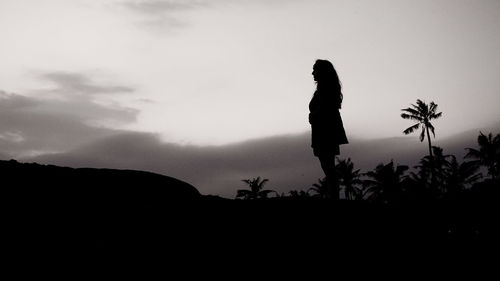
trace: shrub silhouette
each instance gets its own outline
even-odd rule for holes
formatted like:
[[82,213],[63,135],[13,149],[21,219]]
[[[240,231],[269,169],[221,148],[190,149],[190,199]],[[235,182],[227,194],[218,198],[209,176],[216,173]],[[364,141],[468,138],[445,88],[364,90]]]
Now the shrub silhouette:
[[465,157],[468,158],[474,159],[475,163],[486,167],[491,178],[493,182],[495,182],[500,172],[500,133],[493,137],[491,132],[486,136],[481,132],[477,139],[479,149],[470,148],[466,148],[468,152]]
[[308,191],[300,190],[292,190],[290,191],[289,192],[289,196],[295,198],[299,198],[310,197],[310,195]]
[[452,157],[452,155],[443,155],[443,149],[439,147],[433,146],[432,149],[433,153],[432,157],[429,155],[422,158],[418,167],[427,171],[424,173],[431,176],[429,184],[431,188],[436,188],[438,192],[443,192],[443,190],[438,190],[444,188],[446,180],[446,174],[445,172],[449,164],[448,159]]
[[481,173],[478,172],[479,168],[479,165],[473,161],[469,162],[463,162],[459,164],[454,155],[451,155],[451,160],[447,163],[446,174],[446,180],[444,184],[445,187],[443,191],[447,194],[451,196],[455,196],[468,188],[481,179],[482,177]]
[[[419,165],[415,166],[417,173],[413,172],[411,173],[409,178],[415,186],[428,189],[433,195],[435,197],[445,196],[449,192],[455,193],[459,190],[462,191],[480,179],[481,175],[478,171],[479,167],[477,163],[471,162],[464,162],[459,164],[454,155],[445,155],[442,148],[434,146],[432,146],[434,157],[432,159],[429,155],[423,157],[420,161]],[[430,174],[434,176],[434,182],[431,182]]]
[[394,166],[394,162],[392,161],[387,164],[380,164],[372,171],[367,172],[365,175],[372,179],[365,180],[365,184],[370,194],[370,199],[386,203],[396,200],[401,197],[401,194],[403,190],[403,181],[408,177],[404,174],[408,170],[408,166],[402,165],[398,165]]
[[247,179],[241,180],[244,182],[248,185],[250,189],[241,189],[237,190],[237,193],[236,198],[240,198],[248,200],[255,199],[262,199],[267,198],[269,194],[275,192],[274,190],[263,190],[263,186],[270,180],[266,179],[262,179],[259,177],[251,179]]
[[345,199],[350,200],[361,199],[363,195],[361,190],[357,186],[361,184],[362,182],[360,178],[361,174],[359,169],[354,170],[354,165],[350,158],[338,160],[337,169],[336,168],[337,173],[337,177],[339,180],[339,184],[344,190]]
[[314,191],[313,197],[328,198],[328,194],[329,192],[327,184],[326,178],[322,178],[324,179],[318,179],[318,182],[313,184],[311,188],[308,189],[308,192],[312,191],[313,193]]

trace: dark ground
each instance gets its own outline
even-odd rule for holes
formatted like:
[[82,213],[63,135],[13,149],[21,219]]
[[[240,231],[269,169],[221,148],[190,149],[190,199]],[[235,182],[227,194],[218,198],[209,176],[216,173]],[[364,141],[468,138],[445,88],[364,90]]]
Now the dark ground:
[[103,264],[112,260],[160,257],[189,262],[197,261],[220,262],[222,266],[256,257],[256,264],[272,264],[279,260],[300,264],[305,262],[320,265],[323,261],[337,258],[354,263],[376,261],[387,255],[395,260],[404,261],[404,257],[424,255],[424,261],[446,259],[453,257],[474,256],[497,255],[496,248],[499,239],[497,191],[475,192],[455,200],[440,200],[421,202],[406,202],[395,205],[376,204],[363,201],[331,201],[314,198],[279,198],[255,201],[230,200],[217,197],[200,195],[194,187],[172,178],[144,172],[88,169],[76,169],[18,163],[14,161],[0,161],[4,212],[3,247],[14,260],[29,257],[44,259],[51,255],[66,259],[89,259]]

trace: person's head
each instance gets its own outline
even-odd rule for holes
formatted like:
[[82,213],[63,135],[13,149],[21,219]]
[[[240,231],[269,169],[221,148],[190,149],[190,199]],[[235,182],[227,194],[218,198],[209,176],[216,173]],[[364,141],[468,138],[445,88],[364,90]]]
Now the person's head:
[[328,83],[338,82],[339,79],[336,71],[333,65],[330,61],[318,59],[315,63],[313,67],[313,71],[312,74],[315,81],[319,83],[325,82]]
[[312,73],[314,80],[317,84],[318,89],[321,89],[331,93],[337,96],[337,98],[339,105],[339,109],[343,97],[341,91],[341,84],[337,73],[333,65],[330,61],[318,59],[315,63],[313,67],[313,71]]

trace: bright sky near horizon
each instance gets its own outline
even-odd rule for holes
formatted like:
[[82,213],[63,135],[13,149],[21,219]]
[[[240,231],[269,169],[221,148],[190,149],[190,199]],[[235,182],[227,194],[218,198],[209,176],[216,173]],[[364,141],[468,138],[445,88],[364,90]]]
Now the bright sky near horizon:
[[[400,118],[400,110],[420,99],[436,102],[444,116],[435,122],[436,134],[446,136],[500,121],[500,1],[444,0],[329,1],[325,0],[91,0],[0,0],[0,95],[0,102],[6,101],[40,115],[45,112],[94,126],[157,133],[166,141],[201,145],[222,144],[275,135],[304,132],[310,129],[307,122],[308,104],[315,87],[311,74],[315,58],[329,59],[336,66],[344,88],[344,104],[341,112],[348,136],[371,138],[398,136],[412,123]],[[0,120],[0,140],[28,140],[28,130],[47,128],[46,133],[51,134],[49,123],[30,124],[23,119],[10,126]],[[18,112],[4,112],[3,118],[22,118]]]

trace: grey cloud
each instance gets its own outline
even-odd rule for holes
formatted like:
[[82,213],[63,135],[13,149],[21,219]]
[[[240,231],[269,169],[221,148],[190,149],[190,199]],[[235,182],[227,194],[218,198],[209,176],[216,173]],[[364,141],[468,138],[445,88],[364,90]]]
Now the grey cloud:
[[13,158],[11,155],[4,153],[0,152],[0,159],[7,160],[9,160]]
[[[45,74],[40,77],[55,83],[56,87],[50,90],[36,91],[37,96],[33,97],[0,91],[0,152],[11,157],[19,157],[25,155],[41,154],[51,152],[66,151],[83,144],[120,132],[108,126],[116,126],[134,122],[138,113],[135,109],[123,107],[117,104],[105,105],[96,102],[93,94],[132,91],[132,88],[112,85],[101,86],[92,84],[92,80],[83,75],[58,72]],[[59,93],[59,98],[52,98],[45,93]]]
[[180,17],[179,13],[208,6],[208,1],[190,0],[153,0],[133,1],[129,1],[121,2],[120,5],[143,16],[143,19],[137,24],[151,28],[182,28],[188,26],[188,23]]
[[56,83],[56,88],[52,90],[56,92],[75,93],[91,94],[110,93],[129,93],[134,91],[134,89],[130,87],[111,85],[100,85],[96,83],[89,77],[85,75],[80,73],[66,72],[51,72],[40,75],[40,78]]
[[256,4],[269,6],[278,5],[284,5],[282,4],[297,2],[303,0],[271,0],[273,1],[265,0],[128,0],[121,3],[121,5],[135,11],[148,14],[162,14],[183,11],[215,6],[225,4],[233,4],[237,5],[246,4]]
[[183,19],[181,13],[183,12],[205,8],[211,8],[223,5],[234,5],[251,4],[264,5],[268,7],[299,1],[301,0],[275,0],[271,1],[265,0],[128,0],[123,2],[119,2],[120,6],[144,16],[144,19],[138,25],[149,27],[149,28],[174,29],[189,26],[189,23]]
[[[108,123],[123,124],[134,122],[138,113],[135,109],[124,107],[118,104],[103,105],[95,102],[99,97],[95,95],[104,94],[130,93],[135,91],[133,88],[119,85],[104,85],[96,83],[87,75],[81,73],[67,72],[51,72],[40,75],[39,77],[44,80],[55,84],[55,88],[48,90],[38,91],[39,95],[45,96],[45,93],[56,93],[64,99],[40,99],[32,98],[31,102],[36,104],[36,112],[41,113],[50,114],[55,111],[60,115],[67,115],[72,116],[82,122],[88,124]],[[24,100],[29,99],[25,97]]]
[[[88,126],[81,117],[84,113],[72,112],[67,108],[59,110],[61,107],[78,108],[78,104],[74,104],[70,101],[66,102],[51,100],[40,100],[33,98],[29,98],[14,94],[8,94],[0,93],[0,136],[0,151],[15,157],[21,155],[37,153],[43,153],[49,151],[64,151],[87,142],[112,134],[113,130]],[[95,110],[100,112],[102,118],[105,113],[105,108]],[[18,105],[13,107],[7,107],[13,104]]]
[[217,194],[227,197],[234,197],[236,188],[244,187],[241,179],[259,176],[271,178],[271,186],[281,187],[304,188],[321,176],[319,166],[311,155],[306,142],[306,138],[298,137],[279,137],[247,142],[226,146],[211,146],[207,147],[187,146],[161,142],[157,135],[144,133],[129,132],[108,137],[83,146],[68,153],[46,155],[30,159],[38,162],[77,167],[103,167],[123,169],[137,169],[155,172],[175,177],[195,185],[204,194]]
[[145,98],[141,98],[136,100],[138,102],[149,104],[154,104],[155,102],[154,100]]
[[206,1],[192,0],[144,0],[142,1],[127,1],[121,4],[130,9],[140,12],[150,14],[162,14],[180,11],[193,9],[205,6],[207,5]]
[[15,110],[33,106],[37,104],[38,103],[29,98],[22,96],[10,93],[0,90],[0,109],[1,111],[8,110]]
[[[309,133],[294,135],[272,137],[223,146],[200,147],[196,146],[183,146],[171,143],[163,143],[156,134],[124,132],[88,144],[66,153],[39,156],[28,160],[43,163],[77,167],[98,167],[145,170],[178,178],[194,185],[204,194],[215,194],[233,199],[237,189],[246,187],[240,180],[260,176],[270,179],[268,187],[285,193],[292,189],[306,189],[323,176],[318,160],[313,156],[309,144],[310,138]],[[402,137],[389,139],[371,140],[351,139],[351,144],[342,147],[341,158],[350,157],[358,168],[364,172],[372,169],[381,162],[386,163],[392,159],[398,163],[412,166],[417,164],[419,159],[426,154],[426,145],[419,142],[417,138]],[[444,148],[446,153],[463,157],[463,148],[474,146],[477,135],[477,131],[471,131],[455,138],[441,141],[439,145]]]
[[14,137],[0,139],[0,151],[7,153],[13,157],[18,157],[23,155],[27,155],[69,150],[75,146],[112,134],[112,130],[108,129],[92,127],[85,124],[71,116],[56,114],[39,113],[35,111],[16,114],[12,112],[0,112],[0,131],[5,135]]

